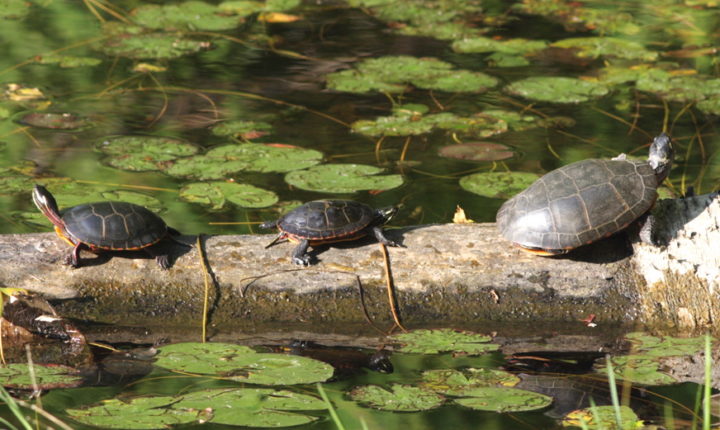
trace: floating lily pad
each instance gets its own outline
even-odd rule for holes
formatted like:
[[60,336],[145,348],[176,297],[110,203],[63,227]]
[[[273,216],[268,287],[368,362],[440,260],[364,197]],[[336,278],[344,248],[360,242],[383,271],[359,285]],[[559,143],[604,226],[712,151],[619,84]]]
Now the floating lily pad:
[[578,103],[602,97],[608,93],[609,89],[601,83],[565,77],[531,77],[526,79],[514,82],[505,88],[509,93],[532,100],[560,103]]
[[217,181],[218,182],[205,182],[191,183],[184,186],[180,191],[181,198],[192,203],[199,203],[204,205],[208,205],[214,210],[218,210],[223,208],[227,202],[229,202],[241,207],[250,208],[261,208],[271,206],[279,200],[278,196],[273,192],[247,184]]
[[388,56],[379,58],[369,59],[358,64],[356,69],[332,73],[327,76],[327,82],[328,88],[340,91],[359,93],[378,91],[396,93],[404,91],[407,84],[412,84],[420,88],[433,89],[456,92],[480,92],[497,85],[497,79],[483,73],[454,69],[451,64],[434,58],[418,58],[406,56]]
[[513,157],[514,153],[510,147],[500,144],[488,142],[467,142],[469,143],[447,145],[442,147],[439,151],[439,155],[449,158],[472,161],[496,161],[508,159]]
[[653,336],[640,332],[626,334],[626,338],[634,343],[633,350],[649,357],[663,357],[689,355],[693,355],[703,350],[705,341],[703,336],[687,338],[681,338],[668,336],[660,337]]
[[444,397],[432,391],[408,385],[396,384],[392,384],[389,390],[376,386],[371,385],[356,387],[350,393],[350,397],[354,400],[379,410],[408,412],[417,411],[422,411],[436,408],[444,403]]
[[171,59],[198,52],[207,49],[211,46],[209,42],[186,38],[177,34],[167,33],[153,33],[149,34],[121,34],[108,38],[102,48],[105,53],[112,56],[122,56],[137,59]]
[[628,406],[619,406],[621,421],[619,428],[616,419],[616,410],[614,406],[607,406],[599,406],[592,408],[587,408],[573,411],[569,413],[562,419],[561,423],[563,427],[572,427],[581,428],[589,430],[624,430],[639,429],[644,427],[643,423],[633,411]]
[[[625,356],[617,356],[611,358],[614,373],[616,378],[644,385],[669,385],[677,382],[676,379],[660,370],[659,357],[652,357],[640,354],[632,354]],[[598,373],[605,374],[607,370],[605,365],[599,365],[596,369]]]
[[266,122],[248,121],[230,121],[222,122],[212,128],[212,133],[218,136],[228,136],[232,137],[239,136],[246,138],[252,138],[259,134],[261,135],[272,130],[272,125]]
[[[112,186],[94,185],[89,185],[71,181],[66,178],[61,178],[54,180],[45,180],[41,181],[54,195],[61,210],[63,209],[81,204],[103,201],[123,201],[140,205],[146,207],[155,212],[161,211],[164,207],[162,203],[156,198],[149,195],[133,191],[118,189]],[[31,188],[26,191],[30,192]]]
[[462,53],[478,53],[495,52],[507,54],[522,55],[539,51],[546,48],[548,43],[542,40],[530,40],[521,38],[517,38],[504,40],[497,40],[492,38],[482,37],[474,37],[455,41],[452,45],[453,50]]
[[242,171],[267,173],[272,172],[284,173],[289,171],[311,167],[319,163],[323,156],[319,151],[281,144],[250,144],[225,145],[215,148],[204,154],[178,160],[166,166],[165,172],[173,176],[190,177],[201,179],[220,179],[234,173]]
[[584,37],[580,38],[568,38],[554,42],[552,46],[560,48],[573,48],[577,49],[577,56],[585,58],[614,57],[632,60],[653,61],[657,59],[658,53],[646,49],[642,44],[627,40],[611,37]]
[[333,375],[334,369],[328,364],[302,356],[266,353],[257,353],[250,348],[236,345],[219,343],[180,343],[162,347],[155,365],[174,371],[223,378],[251,384],[282,385],[304,384],[325,381]]
[[354,122],[351,126],[353,131],[370,136],[405,136],[425,134],[436,129],[440,129],[465,133],[482,137],[486,137],[508,131],[508,124],[504,120],[482,113],[467,117],[461,117],[449,112],[424,115],[418,111],[403,109],[394,109],[393,115],[385,117],[379,117],[374,120],[361,120]]
[[561,23],[570,31],[593,31],[604,34],[619,34],[633,35],[638,33],[642,27],[636,22],[632,14],[618,11],[617,8],[609,8],[605,9],[589,7],[584,7],[577,2],[566,0],[532,0],[515,4],[514,7],[523,13],[543,16]]
[[527,172],[482,172],[462,177],[459,182],[460,186],[466,190],[485,197],[506,199],[511,197],[523,190],[529,186],[541,176]]
[[120,136],[104,140],[96,145],[96,149],[108,155],[104,160],[109,165],[123,170],[140,171],[149,171],[158,170],[161,163],[197,153],[199,148],[195,145],[176,139],[163,137],[141,136]]
[[99,65],[102,61],[101,59],[90,57],[82,57],[52,54],[51,54],[49,55],[44,55],[38,58],[38,62],[41,64],[56,64],[63,68],[70,68]]
[[24,18],[28,14],[31,3],[25,0],[0,0],[0,19],[15,19]]
[[702,100],[708,98],[716,97],[720,96],[720,79],[712,79],[695,75],[680,74],[676,74],[660,69],[649,69],[638,76],[636,83],[636,89],[657,94],[668,100],[685,102]]
[[508,387],[515,386],[520,382],[520,378],[508,372],[496,369],[470,368],[461,371],[453,369],[442,369],[430,370],[423,372],[422,377],[423,381],[421,386],[428,388],[445,395],[456,396],[464,396],[465,390],[481,387],[495,386],[502,385]]
[[391,338],[403,345],[398,351],[410,353],[435,354],[443,352],[448,352],[463,353],[471,355],[477,355],[496,350],[500,347],[495,344],[489,343],[492,339],[488,336],[482,335],[466,331],[458,331],[450,329],[429,330],[425,329],[421,329],[395,335]]
[[157,429],[176,424],[190,423],[195,421],[198,417],[198,411],[176,409],[172,407],[178,399],[168,396],[160,396],[156,397],[138,397],[130,399],[110,399],[97,406],[83,409],[69,409],[65,412],[74,419],[85,424],[105,428],[134,429]]
[[34,112],[33,113],[25,114],[16,120],[22,124],[38,128],[65,130],[75,130],[86,127],[90,124],[87,119],[71,113],[60,113]]
[[306,170],[300,170],[288,173],[285,177],[285,181],[291,185],[304,190],[329,193],[351,193],[362,190],[386,190],[398,187],[403,184],[403,177],[397,174],[381,175],[383,169],[374,166],[354,164],[326,164],[316,166]]
[[215,5],[198,1],[188,1],[180,4],[161,5],[144,5],[134,10],[133,22],[146,27],[156,29],[198,31],[218,31],[234,29],[242,22],[239,17],[225,14]]
[[[33,370],[37,384],[39,388],[45,390],[57,388],[66,388],[79,386],[82,381],[81,377],[77,375],[75,370],[69,367],[60,365],[46,365],[35,363],[33,366]],[[33,381],[30,375],[28,364],[24,363],[11,363],[0,366],[0,382],[1,386],[24,389],[33,389]]]
[[527,66],[531,64],[530,60],[529,60],[523,56],[514,54],[508,54],[500,52],[496,52],[487,56],[485,59],[488,65],[501,68],[506,67],[520,67]]
[[464,390],[462,393],[463,397],[454,399],[455,403],[477,410],[488,411],[493,411],[499,413],[521,412],[542,409],[549,406],[553,401],[552,397],[530,391],[515,388],[497,387],[478,387]]

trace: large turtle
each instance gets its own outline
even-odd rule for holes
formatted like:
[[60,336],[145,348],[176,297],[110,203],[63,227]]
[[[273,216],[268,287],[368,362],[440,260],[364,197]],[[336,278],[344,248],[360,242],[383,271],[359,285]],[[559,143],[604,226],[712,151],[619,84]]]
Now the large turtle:
[[310,257],[307,253],[308,247],[326,243],[355,240],[371,233],[380,243],[391,246],[399,246],[394,242],[388,239],[383,234],[382,225],[388,222],[397,211],[397,207],[389,207],[381,209],[374,209],[362,203],[349,200],[318,200],[306,203],[291,211],[279,219],[263,223],[262,228],[278,228],[279,234],[266,248],[271,246],[283,239],[287,239],[298,244],[292,255],[292,261],[296,264],[306,266],[310,264]]
[[52,222],[59,237],[74,247],[65,262],[75,268],[81,265],[79,251],[84,248],[96,253],[106,250],[120,251],[143,250],[155,258],[161,268],[166,269],[171,266],[168,254],[152,246],[170,235],[180,234],[176,230],[169,228],[159,216],[144,207],[130,203],[106,201],[79,205],[60,211],[55,199],[47,189],[37,184],[32,193],[33,201],[40,211]]
[[618,232],[650,210],[657,198],[657,187],[668,175],[673,159],[673,150],[670,137],[664,133],[656,137],[651,145],[647,162],[627,160],[624,154],[611,160],[591,159],[573,163],[552,171],[540,178],[528,188],[504,203],[497,214],[497,225],[503,236],[526,250],[543,255],[553,255],[560,254]]

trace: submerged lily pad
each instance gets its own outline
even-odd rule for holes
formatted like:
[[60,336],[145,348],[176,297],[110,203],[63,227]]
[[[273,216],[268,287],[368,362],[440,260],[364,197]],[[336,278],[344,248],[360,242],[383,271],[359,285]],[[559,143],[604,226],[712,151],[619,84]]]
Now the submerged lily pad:
[[466,190],[485,197],[506,199],[511,197],[528,187],[541,176],[534,173],[524,172],[482,172],[465,176],[460,179],[459,183],[462,188]]
[[458,331],[450,329],[441,329],[435,330],[421,329],[395,335],[391,338],[403,345],[398,351],[409,353],[435,354],[443,352],[447,352],[464,353],[470,355],[477,355],[498,349],[500,345],[489,343],[492,339],[488,336],[482,335],[466,331]]
[[328,364],[302,356],[267,353],[258,353],[247,347],[229,344],[217,343],[180,343],[165,346],[161,348],[156,365],[177,372],[197,374],[203,376],[210,376],[252,384],[277,385],[283,385],[304,384],[325,381],[333,375],[334,369]]
[[514,82],[506,87],[507,92],[532,100],[560,103],[578,103],[602,97],[608,93],[609,89],[604,85],[600,83],[565,77],[531,77],[526,79]]
[[462,371],[453,369],[438,369],[425,371],[422,375],[422,386],[447,395],[456,396],[464,396],[465,391],[474,388],[502,385],[508,387],[515,386],[520,382],[520,378],[508,372],[496,369],[469,368]]
[[552,397],[542,394],[516,388],[496,387],[478,387],[464,390],[461,398],[455,398],[454,402],[476,410],[489,411],[500,413],[521,412],[541,409],[549,406],[553,401]]
[[486,37],[475,37],[455,41],[452,45],[453,50],[462,53],[479,53],[494,52],[507,54],[522,55],[539,51],[546,48],[548,43],[542,40],[533,40],[518,38],[503,40],[498,40]]
[[381,387],[372,385],[356,387],[350,393],[350,397],[355,401],[362,403],[379,410],[404,412],[421,411],[432,409],[438,407],[443,404],[445,400],[443,396],[432,391],[413,386],[400,384],[392,384],[389,390],[385,389]]
[[[677,382],[675,378],[661,371],[658,357],[651,357],[640,354],[632,354],[625,356],[619,356],[611,357],[614,373],[616,378],[644,385],[669,385]],[[599,365],[596,370],[603,375],[607,372],[605,365]]]
[[239,17],[225,14],[215,5],[198,1],[188,1],[180,4],[158,5],[144,5],[134,10],[133,15],[134,22],[143,26],[154,29],[200,31],[216,31],[229,30],[238,26],[242,21]]
[[250,208],[261,208],[271,206],[279,200],[278,196],[273,192],[256,187],[252,185],[232,182],[216,181],[218,182],[205,182],[191,183],[184,186],[180,191],[181,198],[192,203],[198,203],[211,206],[211,209],[216,210],[222,209],[227,201],[241,207]]
[[[78,386],[82,382],[82,378],[76,374],[75,370],[69,367],[60,365],[46,365],[35,363],[33,366],[34,377],[38,387],[44,390],[58,388],[65,388]],[[24,363],[11,363],[0,366],[0,385],[7,387],[26,389],[33,389],[33,380],[30,375],[30,370],[28,364]]]
[[513,157],[514,153],[510,147],[500,144],[488,142],[467,142],[469,143],[447,145],[442,147],[439,151],[439,155],[449,158],[472,161],[496,161],[508,159]]
[[161,163],[197,153],[199,148],[195,145],[176,139],[163,137],[141,136],[121,136],[104,140],[96,145],[96,149],[108,155],[104,160],[109,165],[123,170],[140,171],[147,171],[158,170]]
[[609,405],[607,406],[597,406],[593,408],[587,408],[573,411],[569,413],[562,419],[561,423],[563,427],[568,427],[581,428],[589,430],[620,430],[639,429],[644,427],[643,423],[634,412],[632,409],[626,406],[619,406],[621,421],[619,428],[616,419],[616,411],[615,406]]
[[368,59],[358,64],[356,69],[332,73],[327,76],[327,82],[328,88],[340,91],[359,93],[378,91],[396,93],[404,91],[407,84],[412,84],[420,88],[429,89],[435,89],[453,92],[480,92],[496,85],[497,79],[483,73],[454,69],[452,64],[433,58],[420,58],[405,56],[389,56],[380,58]]
[[398,187],[403,184],[403,177],[397,174],[381,175],[383,169],[374,166],[355,164],[325,164],[313,167],[309,169],[290,172],[284,177],[287,183],[298,188],[310,191],[333,193],[351,193],[362,190],[386,190]]
[[87,119],[71,113],[59,113],[37,112],[26,114],[17,119],[18,122],[22,124],[38,128],[65,130],[76,130],[90,125]]
[[580,38],[567,38],[553,43],[552,46],[560,48],[573,48],[577,49],[577,56],[585,58],[614,57],[632,60],[653,61],[657,59],[658,53],[646,49],[642,44],[627,40],[611,37],[584,37]]
[[123,34],[108,38],[102,48],[105,53],[112,56],[122,56],[137,59],[171,59],[198,52],[210,48],[211,44],[205,41],[190,39],[177,34],[167,33],[153,33],[149,34]]
[[289,145],[277,144],[249,144],[224,145],[213,149],[204,154],[178,160],[165,166],[165,172],[173,176],[190,177],[201,179],[220,179],[234,173],[242,171],[267,173],[272,172],[283,173],[294,170],[307,168],[318,164],[324,156],[321,152]]

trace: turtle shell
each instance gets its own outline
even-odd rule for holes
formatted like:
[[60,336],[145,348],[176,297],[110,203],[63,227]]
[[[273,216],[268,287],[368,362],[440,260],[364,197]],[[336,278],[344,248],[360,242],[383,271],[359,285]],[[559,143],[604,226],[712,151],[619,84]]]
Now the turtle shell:
[[319,200],[306,203],[288,213],[278,220],[277,224],[280,230],[292,237],[313,240],[328,240],[349,238],[354,236],[370,225],[375,218],[375,210],[367,205],[358,202],[347,200]]
[[156,214],[141,206],[124,202],[101,202],[79,205],[62,211],[61,216],[67,232],[72,238],[97,248],[115,250],[130,250],[143,248],[152,245],[167,235],[168,228],[164,221]]
[[607,160],[591,159],[570,164],[546,174],[525,190],[504,203],[497,214],[498,227],[505,238],[527,249],[547,252],[553,254],[561,253],[610,235],[622,229],[648,211],[653,205],[657,197],[658,179],[654,170],[647,162],[624,160]]

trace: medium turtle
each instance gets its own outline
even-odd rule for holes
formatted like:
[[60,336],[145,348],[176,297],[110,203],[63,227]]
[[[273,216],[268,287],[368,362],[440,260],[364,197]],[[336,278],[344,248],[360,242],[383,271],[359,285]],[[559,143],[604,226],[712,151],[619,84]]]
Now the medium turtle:
[[293,263],[306,266],[310,264],[310,257],[307,253],[308,247],[328,243],[356,240],[366,235],[372,234],[379,242],[389,246],[399,246],[396,243],[386,238],[383,233],[382,226],[392,218],[397,211],[396,207],[377,209],[355,201],[345,200],[319,200],[306,203],[291,211],[277,220],[263,223],[261,228],[279,228],[279,234],[266,248],[282,240],[287,239],[298,244],[294,250],[292,256]]
[[504,237],[526,250],[543,255],[553,255],[560,254],[618,232],[650,210],[657,198],[657,187],[668,175],[673,159],[673,150],[670,137],[664,133],[656,137],[651,145],[647,162],[627,160],[624,154],[610,160],[591,159],[573,163],[552,171],[540,178],[528,188],[503,204],[497,214],[497,226]]
[[40,211],[52,222],[59,237],[75,247],[68,257],[66,263],[76,268],[81,265],[79,251],[84,248],[99,254],[102,250],[125,251],[143,250],[155,258],[161,268],[167,269],[171,266],[168,255],[152,247],[170,234],[176,235],[180,233],[170,227],[157,215],[144,207],[130,203],[106,201],[79,205],[60,211],[52,194],[44,186],[36,185],[32,193],[33,201]]

